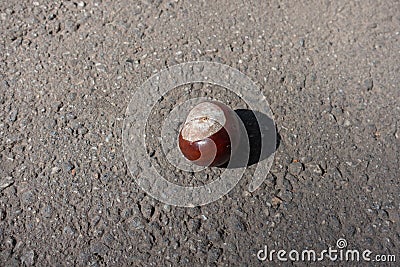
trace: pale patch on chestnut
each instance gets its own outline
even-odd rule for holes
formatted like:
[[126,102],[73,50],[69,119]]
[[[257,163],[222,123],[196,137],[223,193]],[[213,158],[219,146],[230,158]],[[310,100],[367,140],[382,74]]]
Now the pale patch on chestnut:
[[183,128],[182,129],[182,136],[184,139],[192,142],[204,139],[219,131],[225,123],[225,118],[223,110],[219,106],[214,103],[210,102],[204,102],[195,106],[189,113],[187,117]]

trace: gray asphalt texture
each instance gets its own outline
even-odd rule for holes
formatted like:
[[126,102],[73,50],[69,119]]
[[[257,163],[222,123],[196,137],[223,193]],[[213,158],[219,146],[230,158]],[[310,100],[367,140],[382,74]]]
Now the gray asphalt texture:
[[[400,127],[400,1],[227,1],[100,1],[10,1],[0,2],[0,266],[106,266],[215,266],[255,266],[268,264],[257,260],[256,253],[266,245],[271,249],[310,249],[321,250],[335,247],[338,238],[346,238],[349,249],[370,250],[375,254],[395,254],[400,262],[400,177],[399,173]],[[258,84],[271,105],[280,139],[271,171],[261,188],[252,193],[246,192],[248,180],[241,182],[226,196],[212,204],[195,208],[181,208],[165,205],[147,195],[135,183],[125,164],[121,140],[125,110],[136,89],[153,74],[169,66],[195,60],[220,62],[240,70]],[[306,263],[278,262],[274,264],[302,266]],[[344,263],[324,261],[324,265],[339,265]],[[360,262],[356,264],[375,266],[375,262]],[[396,264],[379,262],[379,267]]]

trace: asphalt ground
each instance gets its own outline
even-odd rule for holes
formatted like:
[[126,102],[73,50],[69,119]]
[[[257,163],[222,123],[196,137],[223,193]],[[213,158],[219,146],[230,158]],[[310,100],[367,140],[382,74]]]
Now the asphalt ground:
[[[399,71],[400,63],[400,1],[152,1],[96,1],[0,1],[0,266],[188,266],[260,266],[265,265],[300,266],[310,265],[395,266],[400,257],[400,189],[399,163],[400,109]],[[271,169],[262,186],[250,194],[247,189],[253,166],[233,190],[215,202],[194,208],[176,207],[153,198],[138,186],[126,163],[123,148],[123,130],[127,105],[133,101],[144,101],[133,97],[138,88],[153,75],[168,67],[191,61],[205,61],[225,64],[239,70],[253,80],[265,96],[273,113],[279,141]],[[197,96],[214,97],[236,109],[246,108],[239,99],[223,89],[200,84],[172,91],[153,111],[149,133],[158,127],[173,105],[191,96],[178,90],[186,90]],[[348,262],[343,258],[317,260],[287,259],[290,251],[314,250],[320,252],[329,248],[341,251],[358,250],[361,260]],[[147,147],[154,148],[154,160],[163,161],[156,138],[149,138]],[[161,164],[160,168],[171,180],[183,178]],[[207,171],[204,183],[215,178],[221,170]],[[361,252],[371,250],[367,258],[361,258]],[[263,257],[276,249],[271,259]],[[278,249],[288,252],[279,258]]]

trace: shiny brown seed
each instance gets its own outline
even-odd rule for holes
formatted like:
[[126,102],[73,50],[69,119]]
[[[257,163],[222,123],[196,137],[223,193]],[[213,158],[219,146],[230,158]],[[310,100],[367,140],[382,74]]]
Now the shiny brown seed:
[[179,147],[182,153],[187,159],[200,166],[220,166],[229,161],[231,154],[235,152],[239,142],[240,136],[238,117],[234,111],[223,103],[215,101],[207,101],[199,104],[190,111],[182,128],[179,135]]

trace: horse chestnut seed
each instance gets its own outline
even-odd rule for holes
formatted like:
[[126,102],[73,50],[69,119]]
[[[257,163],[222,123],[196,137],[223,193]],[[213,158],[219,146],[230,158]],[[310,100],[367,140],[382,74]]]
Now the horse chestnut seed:
[[233,110],[221,102],[213,101],[207,101],[196,105],[189,113],[179,135],[179,148],[184,156],[195,164],[201,166],[220,166],[228,162],[232,153],[234,153],[238,146],[240,137],[239,122],[239,118]]

